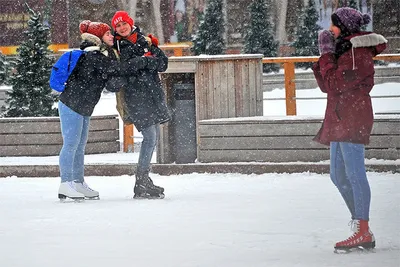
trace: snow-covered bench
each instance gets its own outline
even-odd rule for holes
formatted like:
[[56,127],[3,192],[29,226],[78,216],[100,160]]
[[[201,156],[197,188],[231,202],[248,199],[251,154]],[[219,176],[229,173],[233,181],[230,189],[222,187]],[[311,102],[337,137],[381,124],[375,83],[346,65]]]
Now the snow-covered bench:
[[[198,161],[203,162],[295,162],[315,162],[329,159],[329,148],[311,140],[321,127],[322,118],[298,116],[291,117],[256,117],[203,120],[199,122],[198,143]],[[366,158],[372,158],[393,160],[400,159],[400,115],[383,116],[376,116],[370,143],[366,148]]]
[[[59,154],[62,144],[62,138],[60,128],[60,122],[58,117],[30,117],[28,118],[0,118],[0,157],[9,156],[51,156]],[[119,133],[119,120],[115,114],[110,116],[95,116],[91,118],[88,142],[86,148],[86,154],[108,153],[112,153],[120,151]]]

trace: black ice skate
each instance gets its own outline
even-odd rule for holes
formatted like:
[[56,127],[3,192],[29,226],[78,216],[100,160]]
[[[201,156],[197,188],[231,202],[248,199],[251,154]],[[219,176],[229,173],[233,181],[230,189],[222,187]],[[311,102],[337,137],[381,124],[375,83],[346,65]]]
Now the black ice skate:
[[162,194],[164,194],[164,188],[160,186],[155,185],[153,181],[150,177],[149,175],[149,171],[143,171],[145,172],[138,171],[136,175],[136,180],[147,180],[150,185],[154,187]]
[[163,194],[164,192],[164,188],[160,186],[155,185],[152,180],[147,173],[147,177],[146,177],[149,183],[156,188],[159,192]]
[[134,198],[137,199],[162,199],[165,197],[163,193],[152,184],[149,180],[145,179],[137,179],[134,188]]

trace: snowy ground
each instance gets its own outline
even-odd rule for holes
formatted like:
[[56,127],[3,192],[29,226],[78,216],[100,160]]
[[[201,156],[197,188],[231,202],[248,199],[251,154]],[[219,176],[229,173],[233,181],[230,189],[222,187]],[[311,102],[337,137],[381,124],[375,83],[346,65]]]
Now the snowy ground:
[[333,253],[333,243],[351,234],[348,225],[349,215],[343,202],[327,175],[305,174],[224,175],[196,174],[165,177],[154,175],[154,181],[166,188],[166,198],[162,200],[131,200],[133,178],[128,176],[118,177],[88,177],[87,182],[101,192],[101,200],[81,203],[59,203],[56,197],[59,180],[50,178],[12,178],[0,179],[0,267],[58,267],[85,266],[108,267],[112,266],[183,267],[228,267],[303,266],[396,267],[400,265],[400,174],[368,173],[372,190],[371,227],[377,239],[376,253],[338,255]]
[[[299,266],[400,267],[400,174],[378,173],[368,173],[372,188],[371,227],[377,238],[377,253],[339,255],[333,254],[333,244],[337,241],[348,237],[350,233],[347,223],[350,218],[342,199],[327,175],[309,174],[265,174],[261,175],[217,174],[193,174],[166,177],[153,175],[155,182],[166,188],[166,200],[132,200],[133,177],[87,177],[87,181],[101,193],[101,200],[81,203],[59,203],[56,196],[60,178],[10,178],[0,179],[0,267],[84,267],[88,266],[105,267],[145,266],[150,267],[266,267]],[[137,162],[137,153],[120,153],[112,155],[86,155],[85,164]],[[58,163],[58,157],[0,157],[0,165],[33,164],[38,165]],[[323,115],[326,100],[298,101],[298,115]],[[104,95],[93,115],[116,114],[114,95]],[[284,115],[283,101],[265,100],[264,105],[264,116]],[[398,99],[373,99],[375,111],[399,110]],[[384,84],[375,86],[373,93],[381,95],[400,95],[400,84]],[[318,89],[298,90],[297,96],[319,96]],[[266,98],[282,97],[284,90],[263,93]],[[139,133],[135,133],[136,141],[142,137]]]

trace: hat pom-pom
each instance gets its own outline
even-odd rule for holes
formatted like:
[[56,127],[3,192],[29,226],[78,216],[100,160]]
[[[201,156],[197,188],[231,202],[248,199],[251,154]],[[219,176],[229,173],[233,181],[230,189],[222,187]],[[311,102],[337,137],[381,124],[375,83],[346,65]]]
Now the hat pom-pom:
[[85,20],[81,22],[79,26],[80,32],[82,33],[86,33],[88,29],[91,22],[90,20]]
[[371,20],[371,16],[368,14],[362,14],[363,24],[364,25],[365,25],[369,24]]

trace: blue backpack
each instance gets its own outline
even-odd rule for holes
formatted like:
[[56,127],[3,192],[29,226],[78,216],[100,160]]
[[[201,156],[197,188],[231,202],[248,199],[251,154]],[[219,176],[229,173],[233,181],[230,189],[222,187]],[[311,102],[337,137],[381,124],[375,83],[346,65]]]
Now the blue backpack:
[[78,61],[85,51],[81,50],[72,50],[72,51],[64,53],[53,66],[51,71],[50,80],[50,87],[54,90],[58,92],[63,92],[67,83],[68,79],[76,66]]

